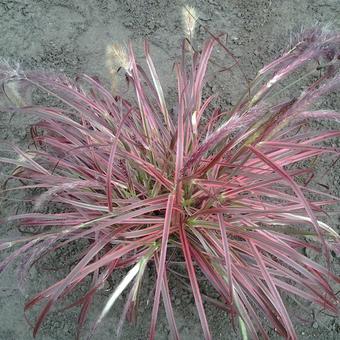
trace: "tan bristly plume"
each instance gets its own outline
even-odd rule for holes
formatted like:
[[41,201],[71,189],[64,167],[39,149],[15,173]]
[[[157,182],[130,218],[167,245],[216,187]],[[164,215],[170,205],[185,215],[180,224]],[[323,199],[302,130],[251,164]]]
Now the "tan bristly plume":
[[117,87],[117,82],[116,75],[118,68],[122,68],[128,73],[129,73],[130,65],[129,58],[126,47],[117,43],[114,43],[106,47],[106,64],[109,71],[112,77],[111,82],[112,80],[111,86],[112,84],[112,90],[114,93]]
[[182,10],[184,32],[187,38],[190,40],[193,38],[196,24],[198,17],[195,8],[194,8],[190,6],[184,6]]
[[122,67],[124,70],[128,72],[130,67],[129,56],[128,57],[127,49],[122,45],[115,43],[112,44],[108,46],[107,45],[106,54],[106,63],[110,70],[110,72],[113,72],[117,71],[113,68],[115,67],[117,68]]

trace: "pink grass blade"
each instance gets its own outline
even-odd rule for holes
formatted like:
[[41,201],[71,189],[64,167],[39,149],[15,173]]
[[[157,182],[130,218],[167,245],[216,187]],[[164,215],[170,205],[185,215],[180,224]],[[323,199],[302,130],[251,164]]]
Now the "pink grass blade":
[[145,98],[145,94],[143,90],[136,62],[134,53],[131,45],[130,44],[129,54],[131,65],[132,75],[134,83],[134,87],[140,111],[144,133],[148,138],[150,145],[151,143],[151,136],[155,136],[158,135],[157,126],[154,115],[147,102]]
[[123,157],[127,157],[134,161],[144,170],[158,181],[168,189],[171,190],[173,189],[173,183],[164,176],[159,169],[158,169],[152,164],[145,161],[139,157],[132,154],[128,152],[118,151],[117,150],[117,154],[122,156]]
[[174,314],[171,301],[170,292],[168,284],[168,280],[167,278],[166,271],[164,271],[164,273],[162,285],[162,296],[166,313],[167,319],[169,323],[170,333],[172,337],[172,339],[177,340],[181,339],[180,338],[179,333],[177,328]]
[[228,281],[229,289],[231,300],[232,302],[233,290],[233,279],[232,266],[231,253],[230,255],[231,250],[229,244],[227,235],[226,224],[225,225],[223,214],[218,214],[218,220],[220,228],[221,235],[223,248],[224,257],[225,265],[227,269]]
[[[172,339],[179,340],[180,338],[176,324],[174,313],[171,300],[170,292],[168,284],[167,271],[165,270],[163,275],[162,286],[162,296],[164,304],[164,306],[169,326]],[[155,254],[154,256],[155,264],[158,272],[159,274],[159,259],[158,254]]]
[[307,200],[302,191],[292,178],[288,175],[286,171],[281,168],[272,161],[261,152],[253,147],[249,146],[250,150],[260,158],[264,162],[271,167],[274,171],[278,173],[289,183],[296,194],[299,198],[312,222],[317,233],[325,248],[324,249],[326,258],[330,258],[327,251],[328,247],[321,232],[320,227],[311,208],[310,204]]
[[168,244],[169,235],[172,218],[174,202],[174,194],[170,194],[168,200],[165,214],[163,231],[162,235],[160,253],[159,265],[156,284],[155,289],[155,293],[153,306],[151,320],[149,335],[150,339],[154,339],[155,335],[156,325],[160,300],[160,296],[162,288],[165,270],[166,263],[166,256]]
[[131,111],[129,111],[125,114],[124,114],[122,119],[117,129],[115,138],[112,145],[108,162],[107,178],[107,182],[106,184],[107,188],[108,208],[111,213],[112,211],[112,186],[111,181],[113,169],[113,161],[115,157],[116,153],[117,146],[119,142],[119,138],[122,131],[123,125],[126,118],[127,118]]
[[166,104],[162,87],[155,67],[149,52],[149,46],[147,42],[145,40],[144,47],[146,59],[152,78],[158,97],[160,105],[166,125],[170,131],[173,131],[173,124],[169,115]]
[[184,227],[183,222],[182,222],[179,228],[180,238],[185,259],[186,266],[190,281],[192,290],[194,296],[195,302],[203,331],[205,340],[209,340],[212,339],[203,304],[202,299],[199,288],[191,255],[189,243],[186,234]]
[[[175,170],[175,183],[178,187],[180,178],[182,167],[183,169],[184,149],[184,118],[185,110],[183,93],[179,93],[179,106],[177,122],[178,122],[177,129],[176,153]],[[176,65],[176,71],[178,76],[180,72],[180,69],[178,65]],[[180,196],[179,198],[180,191],[177,191],[177,203],[179,203]],[[178,78],[178,88],[181,89],[183,84],[181,84]]]
[[258,250],[256,245],[250,240],[250,245],[253,251],[253,253],[260,269],[263,276],[271,292],[273,298],[272,302],[276,307],[280,316],[285,324],[289,338],[294,339],[298,339],[293,325],[291,321],[287,311],[285,307],[278,291],[271,277],[266,268],[262,258]]
[[193,97],[195,105],[195,110],[198,112],[201,106],[202,90],[204,77],[206,73],[208,65],[209,60],[214,47],[216,43],[216,39],[210,39],[205,45],[203,48],[202,52],[199,59],[199,63],[195,76],[195,82],[193,86]]

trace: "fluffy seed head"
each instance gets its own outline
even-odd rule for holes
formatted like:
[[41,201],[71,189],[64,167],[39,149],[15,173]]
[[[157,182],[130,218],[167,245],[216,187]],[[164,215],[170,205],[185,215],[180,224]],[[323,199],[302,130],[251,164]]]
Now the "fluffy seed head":
[[128,54],[126,48],[122,45],[116,43],[110,44],[112,45],[107,46],[106,53],[106,62],[111,72],[112,72],[116,71],[112,68],[117,67],[121,67],[127,71],[128,71],[130,67],[130,63]]
[[183,22],[183,26],[184,32],[187,38],[190,39],[193,37],[196,24],[196,22],[198,19],[198,18],[196,10],[192,7],[188,6],[184,6],[182,10]]
[[18,84],[15,82],[8,82],[6,88],[6,93],[8,97],[13,104],[18,107],[26,105],[25,104],[25,102],[21,95],[20,96]]

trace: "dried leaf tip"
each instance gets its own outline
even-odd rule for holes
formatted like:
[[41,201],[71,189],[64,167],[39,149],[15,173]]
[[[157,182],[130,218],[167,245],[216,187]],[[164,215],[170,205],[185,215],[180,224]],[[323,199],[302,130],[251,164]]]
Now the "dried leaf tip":
[[190,6],[184,6],[182,10],[184,32],[187,38],[190,40],[193,38],[196,24],[198,18],[197,14],[196,9]]
[[128,72],[130,68],[130,63],[128,53],[126,48],[122,45],[115,43],[112,44],[108,46],[107,45],[106,54],[106,62],[109,69],[111,73],[115,73],[116,71],[117,70],[113,68],[117,68],[121,67],[124,69]]

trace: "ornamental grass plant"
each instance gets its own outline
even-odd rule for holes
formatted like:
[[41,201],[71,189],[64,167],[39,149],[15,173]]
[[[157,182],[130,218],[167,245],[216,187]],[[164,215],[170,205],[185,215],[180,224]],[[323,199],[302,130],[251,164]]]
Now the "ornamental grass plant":
[[[86,338],[90,337],[110,311],[121,294],[127,292],[122,321],[138,311],[138,299],[147,265],[155,269],[151,321],[148,338],[155,339],[159,308],[163,303],[172,339],[180,339],[169,281],[170,274],[176,279],[176,266],[181,263],[187,275],[178,278],[190,286],[205,340],[212,338],[203,303],[201,277],[215,290],[219,298],[207,299],[226,312],[244,339],[268,339],[269,327],[287,339],[298,339],[286,301],[289,296],[302,304],[307,301],[334,315],[339,315],[339,301],[335,288],[340,281],[332,266],[332,257],[340,251],[340,240],[327,208],[340,201],[324,186],[314,184],[315,160],[327,155],[336,164],[340,149],[332,144],[340,135],[338,125],[340,112],[316,107],[317,102],[340,87],[340,33],[317,28],[304,31],[283,55],[261,69],[231,110],[215,105],[217,94],[202,95],[214,48],[218,47],[227,57],[237,63],[219,35],[212,35],[199,48],[193,39],[198,18],[193,9],[186,9],[185,36],[181,49],[181,56],[173,69],[177,82],[177,105],[170,110],[147,41],[144,46],[146,67],[137,60],[131,44],[126,47],[114,45],[108,48],[108,62],[120,66],[130,88],[127,95],[114,94],[93,77],[82,75],[74,79],[51,72],[23,70],[2,62],[0,72],[2,97],[7,98],[0,111],[41,117],[31,128],[33,145],[25,151],[7,141],[1,148],[17,156],[1,156],[0,161],[16,166],[3,187],[4,200],[14,190],[32,192],[33,211],[13,214],[1,222],[20,224],[21,235],[0,239],[0,248],[9,254],[0,262],[0,272],[17,258],[21,263],[19,270],[27,273],[29,268],[49,254],[78,242],[85,246],[68,274],[27,301],[25,311],[40,305],[33,331],[35,337],[47,315],[86,281],[88,290],[71,307],[79,307],[78,337],[97,293],[117,270],[126,269],[126,275],[111,293]],[[56,99],[56,105],[30,104],[31,93],[37,89]],[[334,121],[334,129],[326,131],[313,128],[312,120]],[[319,254],[319,261],[306,256],[306,249]],[[305,85],[302,91],[291,91],[301,81]],[[228,82],[228,76],[221,72],[223,81]],[[281,96],[286,91],[291,94],[289,98]],[[17,186],[6,187],[9,180]]]

